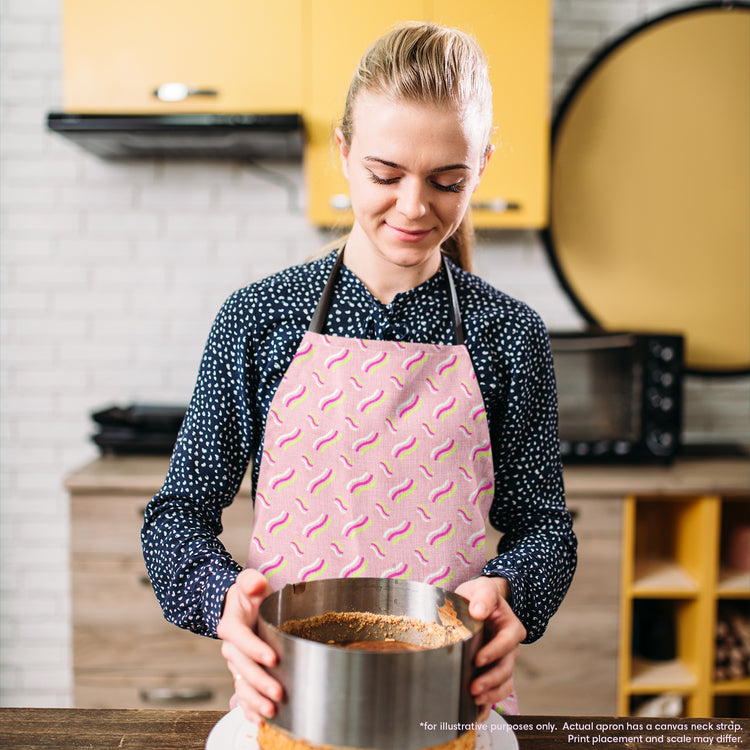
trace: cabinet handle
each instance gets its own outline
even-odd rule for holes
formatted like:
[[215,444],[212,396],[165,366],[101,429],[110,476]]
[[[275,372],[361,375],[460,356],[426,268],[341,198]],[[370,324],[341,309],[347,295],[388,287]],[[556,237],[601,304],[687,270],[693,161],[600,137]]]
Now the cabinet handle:
[[495,213],[503,213],[511,211],[517,211],[521,209],[521,203],[514,201],[510,201],[503,198],[496,198],[483,201],[471,202],[472,209],[476,210],[489,211]]
[[180,82],[169,82],[161,85],[153,92],[153,96],[165,102],[175,102],[182,101],[189,97],[198,96],[218,96],[218,90],[214,89],[202,89],[188,86],[187,84]]
[[198,702],[211,700],[213,697],[213,690],[207,687],[199,687],[167,688],[162,688],[144,689],[140,691],[140,696],[143,701],[149,703],[190,702]]
[[329,200],[329,206],[335,211],[345,212],[350,210],[352,206],[350,197],[345,194],[334,194]]

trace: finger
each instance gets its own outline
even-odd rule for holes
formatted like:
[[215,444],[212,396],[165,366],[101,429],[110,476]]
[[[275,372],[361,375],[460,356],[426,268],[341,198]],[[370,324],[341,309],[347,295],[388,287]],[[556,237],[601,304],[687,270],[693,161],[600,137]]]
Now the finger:
[[235,690],[238,699],[254,710],[269,718],[275,714],[276,706],[283,698],[283,689],[280,683],[276,680],[260,665],[240,657],[227,661],[228,667],[234,678]]
[[232,621],[226,621],[221,635],[222,641],[222,654],[229,660],[233,649],[243,654],[254,661],[269,667],[275,666],[277,662],[277,656],[274,650],[251,629],[240,622]]
[[472,682],[470,686],[470,692],[476,697],[489,693],[500,685],[511,682],[514,665],[518,654],[512,652],[496,662],[488,669],[476,677]]
[[276,714],[276,705],[266,697],[259,693],[239,675],[235,679],[235,694],[245,716],[252,722],[258,723],[265,718],[271,719]]

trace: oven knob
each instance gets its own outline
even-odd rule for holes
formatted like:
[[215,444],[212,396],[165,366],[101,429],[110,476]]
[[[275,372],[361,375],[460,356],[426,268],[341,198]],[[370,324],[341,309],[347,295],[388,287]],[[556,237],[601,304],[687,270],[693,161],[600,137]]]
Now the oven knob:
[[588,455],[590,447],[586,442],[582,442],[575,445],[575,451],[576,455],[582,457]]
[[560,452],[562,456],[570,455],[572,447],[570,442],[563,439],[560,443]]
[[661,350],[660,355],[661,359],[666,362],[671,362],[675,357],[675,353],[674,349],[670,346],[664,346]]
[[614,451],[617,455],[624,456],[630,453],[632,446],[630,442],[626,441],[617,441],[614,446]]
[[661,401],[660,407],[663,412],[667,412],[671,411],[674,407],[674,403],[673,399],[667,396]]
[[665,372],[661,374],[659,383],[665,387],[670,388],[674,383],[674,375],[669,372]]

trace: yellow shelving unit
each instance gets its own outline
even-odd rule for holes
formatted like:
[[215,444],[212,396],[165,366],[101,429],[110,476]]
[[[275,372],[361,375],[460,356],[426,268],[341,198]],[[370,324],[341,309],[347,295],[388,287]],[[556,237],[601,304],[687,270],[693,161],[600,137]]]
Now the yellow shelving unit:
[[[624,509],[618,692],[618,714],[625,716],[636,713],[640,704],[662,694],[677,694],[683,698],[683,715],[696,717],[737,715],[748,710],[746,697],[750,692],[750,678],[716,681],[714,671],[716,659],[716,631],[721,604],[728,600],[750,611],[750,573],[728,567],[725,554],[732,529],[750,511],[750,495],[703,495],[649,494],[626,497]],[[658,613],[662,621],[652,626],[666,642],[658,655],[650,652],[657,649],[657,643],[643,643],[643,612]]]

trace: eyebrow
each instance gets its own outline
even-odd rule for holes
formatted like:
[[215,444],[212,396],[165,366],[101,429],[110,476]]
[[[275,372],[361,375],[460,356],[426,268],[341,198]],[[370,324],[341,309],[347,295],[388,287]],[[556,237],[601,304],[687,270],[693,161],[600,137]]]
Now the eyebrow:
[[[430,174],[433,174],[458,170],[467,170],[471,169],[468,165],[461,163],[443,166],[430,171]],[[366,156],[363,161],[370,162],[376,162],[390,168],[399,169],[404,169],[401,165],[373,156]]]

